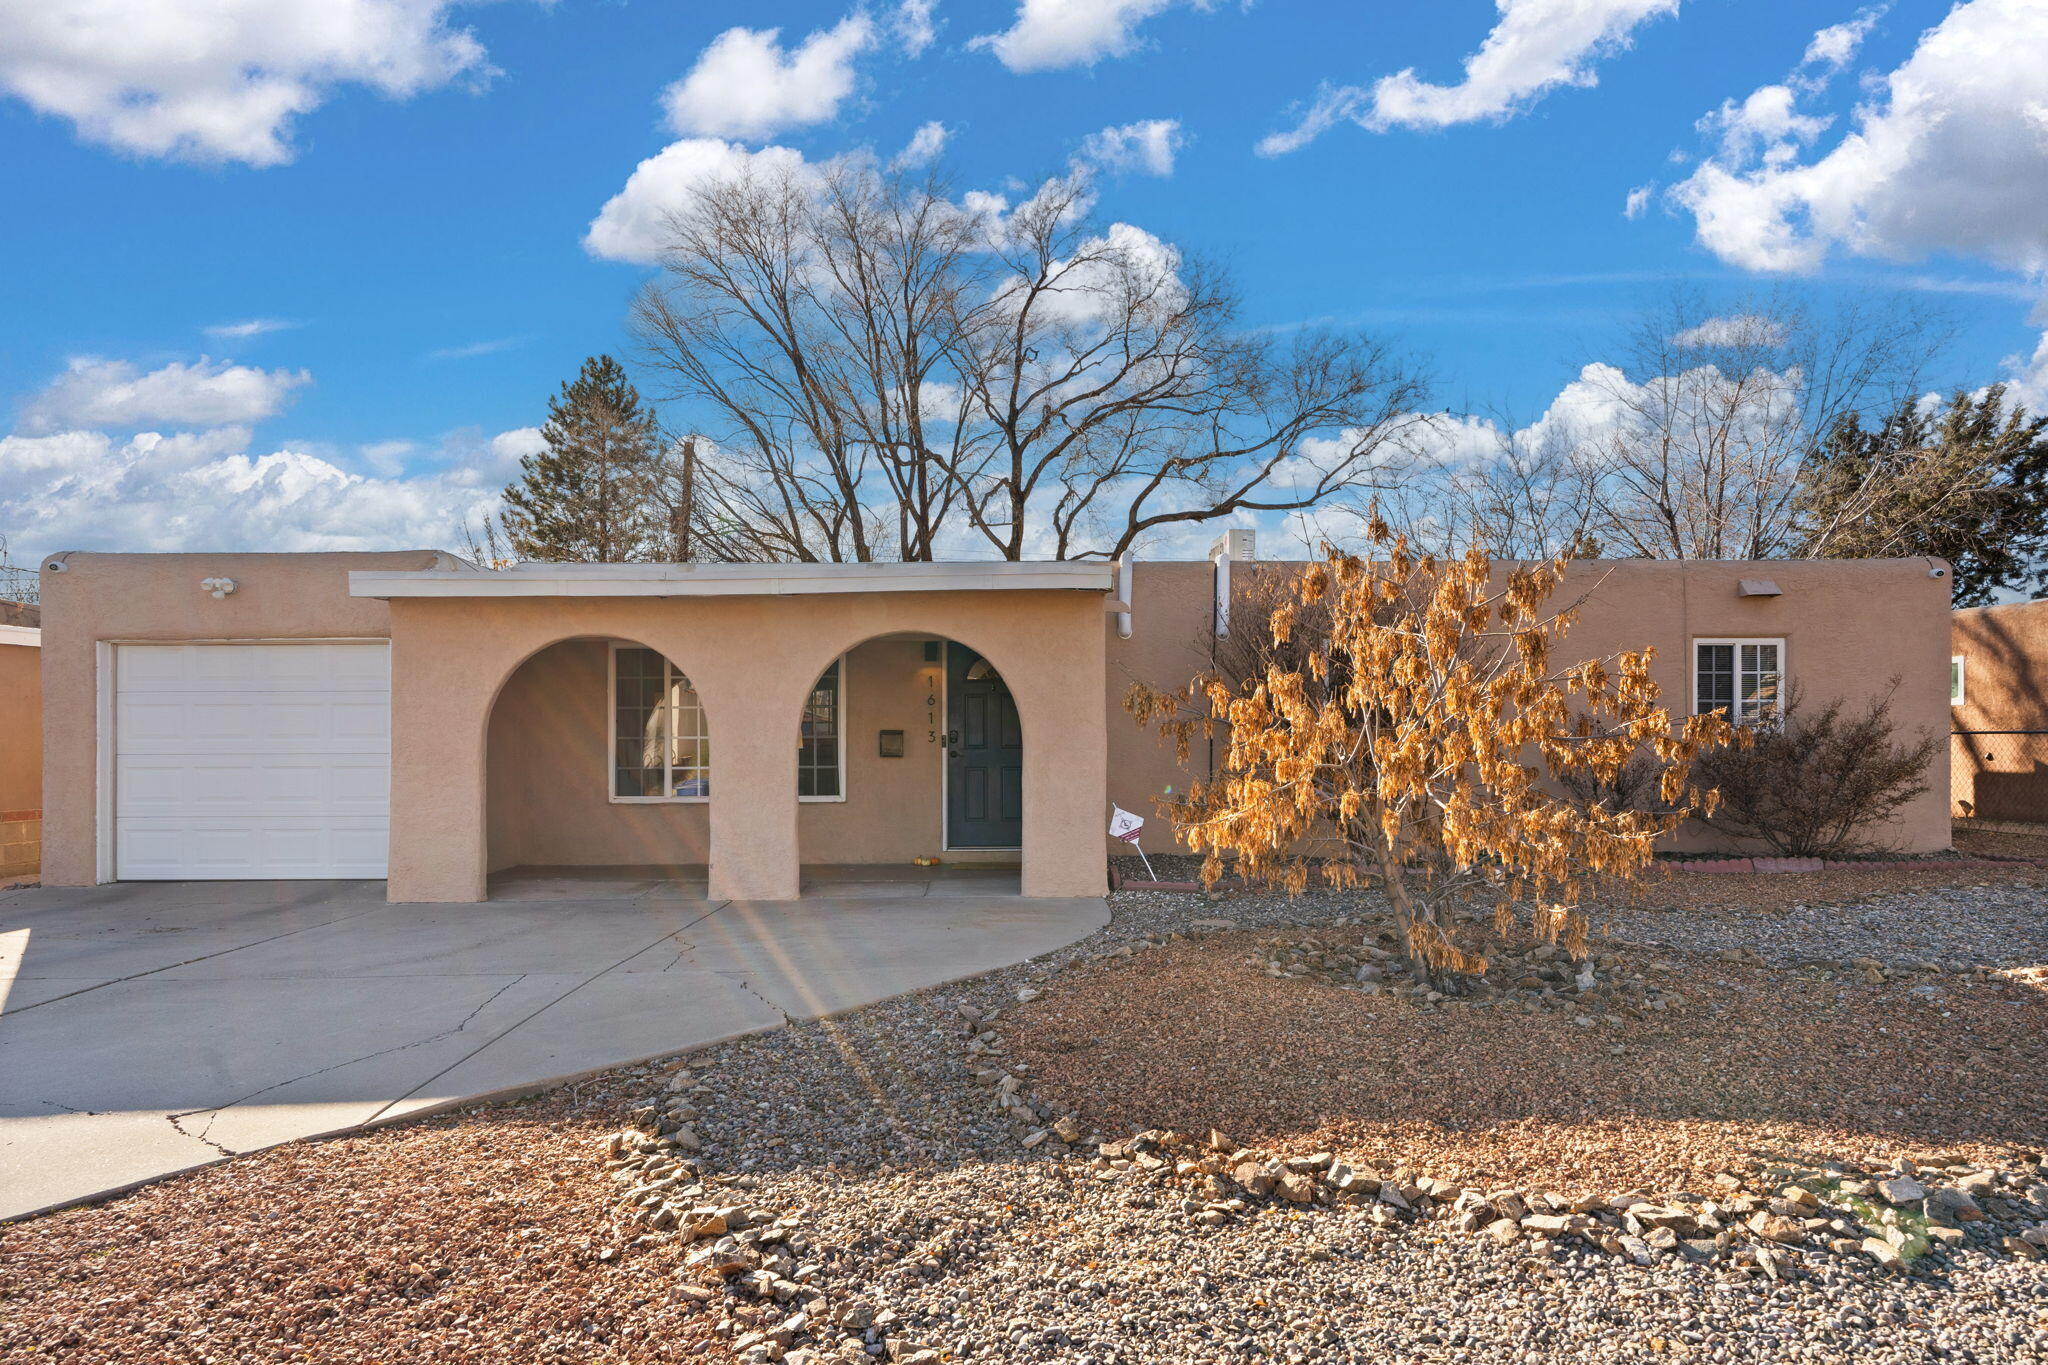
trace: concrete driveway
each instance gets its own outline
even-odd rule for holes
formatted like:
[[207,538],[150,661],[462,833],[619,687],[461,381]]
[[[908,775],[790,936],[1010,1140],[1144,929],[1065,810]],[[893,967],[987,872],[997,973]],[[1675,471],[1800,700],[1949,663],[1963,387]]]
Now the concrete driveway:
[[280,1142],[375,1123],[846,1009],[1039,955],[1085,935],[1108,921],[1102,900],[1026,900],[970,878],[905,884],[840,882],[803,901],[755,904],[707,901],[691,883],[529,879],[477,905],[386,905],[381,883],[170,883],[0,892],[0,1219],[16,1217]]

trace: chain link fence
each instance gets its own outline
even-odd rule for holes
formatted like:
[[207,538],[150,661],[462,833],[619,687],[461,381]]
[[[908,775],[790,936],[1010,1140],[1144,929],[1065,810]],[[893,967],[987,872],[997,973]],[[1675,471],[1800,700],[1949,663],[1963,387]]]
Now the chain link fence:
[[1958,821],[2048,826],[2048,730],[1954,731],[1951,736],[1951,814]]

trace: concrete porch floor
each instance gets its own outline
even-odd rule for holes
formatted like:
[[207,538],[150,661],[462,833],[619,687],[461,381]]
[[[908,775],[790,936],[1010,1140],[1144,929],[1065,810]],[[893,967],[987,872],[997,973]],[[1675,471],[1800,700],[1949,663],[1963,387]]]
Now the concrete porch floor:
[[[925,868],[907,864],[806,864],[800,869],[803,895],[861,899],[961,895],[1020,895],[1020,873],[1016,862],[961,862]],[[491,874],[488,891],[493,899],[509,899],[638,896],[657,892],[706,896],[709,870],[702,863],[586,866],[520,866]]]
[[22,1216],[284,1141],[381,1123],[850,1008],[1033,957],[1084,936],[1108,922],[1104,901],[1020,898],[1013,871],[940,868],[896,881],[876,870],[805,869],[816,891],[789,903],[714,902],[675,869],[525,869],[493,881],[493,900],[473,905],[387,904],[377,882],[134,883],[0,892],[0,1219]]

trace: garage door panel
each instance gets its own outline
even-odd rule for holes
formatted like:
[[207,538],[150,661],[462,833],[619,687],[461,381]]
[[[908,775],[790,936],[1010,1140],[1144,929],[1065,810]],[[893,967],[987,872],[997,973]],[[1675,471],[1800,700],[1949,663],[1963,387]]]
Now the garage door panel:
[[389,751],[388,649],[384,644],[121,646],[116,661],[116,875],[127,879],[200,878],[383,877],[388,857]]

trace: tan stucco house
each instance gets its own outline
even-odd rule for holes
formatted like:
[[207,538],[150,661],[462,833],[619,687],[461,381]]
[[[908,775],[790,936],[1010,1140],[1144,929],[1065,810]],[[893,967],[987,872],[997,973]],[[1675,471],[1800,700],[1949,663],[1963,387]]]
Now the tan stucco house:
[[[1025,896],[1101,895],[1105,887],[1109,803],[1150,815],[1154,798],[1207,771],[1202,752],[1185,768],[1122,712],[1131,681],[1182,682],[1205,663],[1252,566],[1246,533],[1232,533],[1211,562],[529,566],[486,573],[446,554],[58,554],[43,562],[44,878],[62,886],[121,879],[386,877],[393,901],[478,901],[492,873],[510,868],[707,867],[713,897],[781,900],[798,895],[806,865],[942,860],[1017,864]],[[1734,704],[1790,677],[1814,693],[1870,694],[1897,674],[1901,717],[1942,726],[1949,587],[1937,564],[1918,560],[1748,563],[1589,561],[1575,566],[1567,592],[1587,595],[1569,647],[1575,656],[1654,645],[1659,677],[1674,708]],[[1938,791],[1902,814],[1886,837],[1914,851],[1948,845],[1948,803]]]
[[1987,826],[2003,824],[2048,825],[2048,601],[2031,601],[1957,610],[1953,615],[1950,669],[1952,807],[1956,818]]

